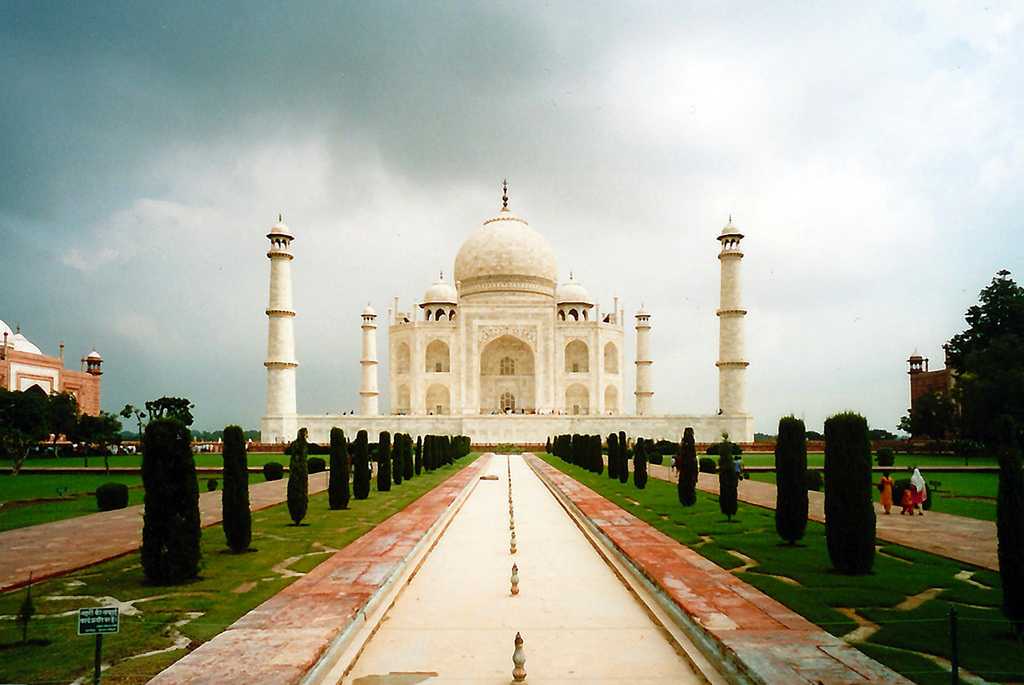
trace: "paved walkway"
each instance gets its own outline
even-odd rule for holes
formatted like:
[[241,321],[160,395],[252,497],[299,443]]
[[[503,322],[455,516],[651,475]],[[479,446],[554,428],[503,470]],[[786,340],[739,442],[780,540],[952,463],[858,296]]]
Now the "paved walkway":
[[[494,457],[488,470],[501,482],[481,482],[407,587],[403,591],[343,682],[347,685],[414,683],[506,685],[511,681],[513,641],[518,630],[524,636],[528,682],[534,685],[558,683],[599,683],[606,685],[706,683],[685,658],[680,656],[643,607],[615,575],[520,455]],[[509,551],[508,469],[510,465],[518,550],[514,556]],[[510,595],[511,564],[517,563],[520,579],[518,596]]]
[[[879,539],[993,570],[998,572],[997,539],[996,526],[994,522],[928,511],[924,516],[903,516],[898,514],[898,508],[893,508],[894,514],[885,515],[877,501],[875,505],[877,516],[876,535]],[[776,502],[776,488],[774,484],[751,480],[742,480],[738,489],[738,496],[741,501],[774,510]],[[824,523],[824,493],[809,491],[809,519]],[[714,474],[700,473],[698,483],[698,489],[718,495],[718,477]],[[649,475],[676,483],[675,475],[670,467],[649,464]]]
[[709,639],[708,644],[739,671],[752,676],[752,681],[768,685],[818,684],[827,685],[879,683],[909,685],[909,681],[808,621],[758,590],[647,524],[565,474],[535,457],[528,456],[530,464],[552,482],[581,512],[599,530],[684,612]]
[[[137,505],[114,511],[104,512],[0,532],[0,592],[26,584],[31,571],[34,581],[63,574],[132,552],[141,545],[143,506]],[[250,486],[250,507],[254,511],[278,504],[287,499],[287,479],[259,483]],[[205,527],[222,521],[221,501],[222,491],[200,493],[201,524]],[[324,472],[309,476],[309,494],[326,490],[328,473]]]
[[[478,479],[484,456],[478,462],[466,467],[317,566],[310,572],[242,617],[227,629],[156,676],[150,683],[157,685],[220,685],[224,683],[258,683],[262,685],[297,685],[318,661],[331,644],[367,610],[367,605],[394,575],[401,572],[420,541],[460,495]],[[469,568],[450,569],[462,579],[470,576]],[[416,650],[418,646],[408,642],[402,649]]]

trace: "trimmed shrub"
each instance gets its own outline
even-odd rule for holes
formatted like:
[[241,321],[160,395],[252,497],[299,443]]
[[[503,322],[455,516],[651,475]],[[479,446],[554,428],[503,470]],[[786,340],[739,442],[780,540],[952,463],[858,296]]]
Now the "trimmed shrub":
[[263,465],[263,473],[266,481],[274,481],[283,479],[284,469],[282,464],[278,462],[268,462]]
[[618,476],[620,484],[625,484],[629,482],[629,472],[630,474],[629,464],[631,455],[629,451],[628,444],[624,430],[618,433],[617,457],[618,465]]
[[815,470],[807,470],[805,473],[805,480],[807,491],[821,491],[824,480],[821,471]]
[[378,451],[377,491],[384,492],[390,491],[392,482],[391,469],[391,440],[389,431],[383,431],[379,433]]
[[223,434],[223,476],[222,505],[223,519],[222,523],[227,545],[236,554],[248,549],[251,542],[251,515],[249,497],[247,459],[243,429],[236,425],[225,427]]
[[315,443],[309,442],[307,444],[307,456],[317,455],[321,455],[325,456],[329,455],[329,447]]
[[612,433],[607,436],[608,470],[608,477],[613,480],[618,478],[618,439],[617,434]]
[[402,466],[403,470],[403,476],[404,480],[411,480],[415,474],[415,465],[413,453],[414,448],[411,436],[405,433],[403,440]]
[[591,444],[592,455],[591,457],[592,469],[595,474],[600,475],[604,473],[604,460],[602,450],[602,439],[600,435],[593,435],[591,438]]
[[108,511],[122,509],[128,505],[129,497],[129,490],[126,484],[113,482],[103,484],[97,487],[95,493],[98,509],[101,511]]
[[730,445],[730,452],[732,456],[740,455],[743,451],[740,445],[725,440],[725,441],[709,445],[706,449],[706,455],[720,455],[721,447],[724,443]]
[[776,529],[779,537],[793,545],[805,535],[808,514],[806,428],[803,421],[792,416],[780,418],[775,449],[775,460],[777,487],[775,518]]
[[549,436],[548,438],[546,438],[545,448],[545,452],[547,453],[551,453],[551,440]]
[[307,460],[307,469],[309,474],[318,473],[323,472],[327,470],[327,463],[322,457],[309,457]]
[[699,460],[699,471],[702,473],[706,473],[713,474],[717,472],[717,466],[713,458],[707,457],[701,457]]
[[404,435],[400,433],[394,435],[394,442],[392,451],[391,468],[393,481],[395,485],[401,484],[403,480],[404,470],[403,460],[404,446]]
[[663,465],[664,461],[664,455],[657,451],[652,451],[648,453],[648,462],[654,464],[659,465]]
[[634,474],[634,485],[639,489],[644,489],[648,479],[646,449],[647,451],[646,439],[638,438],[634,453]]
[[718,452],[719,458],[718,468],[719,482],[719,504],[721,513],[725,515],[730,522],[737,512],[738,508],[738,478],[731,448],[732,444],[724,440],[719,446]]
[[306,429],[301,427],[298,432],[297,438],[286,450],[290,457],[289,474],[287,489],[287,502],[289,513],[294,525],[299,525],[306,515],[308,507],[308,475]]
[[360,430],[357,434],[352,460],[353,472],[353,497],[358,500],[364,500],[369,497],[370,491],[371,470],[369,459],[368,439],[366,430]]
[[997,452],[1000,470],[997,499],[997,524],[998,556],[1003,597],[1002,609],[1018,639],[1024,636],[1024,478],[1021,459],[1021,435],[1011,418],[1003,416],[999,422]]
[[833,565],[838,571],[848,574],[864,574],[871,571],[875,553],[876,521],[872,498],[871,450],[866,419],[858,414],[846,412],[828,418],[825,423],[825,499],[826,539],[829,556]]
[[877,465],[885,467],[892,467],[895,463],[895,456],[893,450],[890,448],[884,447],[877,450],[876,457]]
[[415,447],[414,460],[414,471],[416,476],[420,475],[423,467],[423,460],[422,456],[423,452],[423,437],[418,435]]
[[679,448],[679,478],[677,487],[679,500],[682,505],[687,507],[695,505],[697,500],[696,491],[696,486],[698,479],[698,466],[693,427],[686,427]]
[[210,492],[216,491],[218,484],[218,480],[215,478],[209,478],[206,481],[207,491]]
[[146,427],[143,436],[142,480],[145,491],[143,532],[140,553],[142,568],[147,579],[156,584],[171,584],[183,582],[197,576],[201,558],[200,535],[199,491],[189,429],[177,419],[164,418],[151,421]]
[[341,428],[333,427],[330,433],[330,467],[328,489],[329,508],[332,510],[347,509],[350,498],[350,488],[349,484],[350,472],[350,465],[347,441]]
[[655,462],[654,457],[655,454],[662,456],[671,456],[676,454],[678,450],[678,444],[668,440],[661,439],[656,442],[653,447],[653,451],[649,451],[648,458],[651,463],[663,463],[660,461]]

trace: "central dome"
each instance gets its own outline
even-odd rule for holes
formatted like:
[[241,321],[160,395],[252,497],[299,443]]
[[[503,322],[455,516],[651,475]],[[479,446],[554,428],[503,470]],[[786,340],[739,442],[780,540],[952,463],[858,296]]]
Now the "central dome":
[[528,222],[505,208],[494,218],[488,220],[463,243],[456,257],[454,272],[455,280],[463,286],[476,290],[487,289],[483,281],[506,280],[510,279],[533,281],[553,290],[557,275],[556,259],[550,245],[540,233],[529,227]]

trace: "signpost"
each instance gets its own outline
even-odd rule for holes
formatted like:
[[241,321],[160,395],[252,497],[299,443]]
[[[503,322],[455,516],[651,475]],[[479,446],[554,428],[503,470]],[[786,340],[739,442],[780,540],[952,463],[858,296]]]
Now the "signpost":
[[117,607],[98,607],[96,608],[80,608],[78,614],[78,635],[95,635],[95,657],[93,681],[94,685],[100,685],[102,638],[104,633],[117,633],[119,629],[119,611]]

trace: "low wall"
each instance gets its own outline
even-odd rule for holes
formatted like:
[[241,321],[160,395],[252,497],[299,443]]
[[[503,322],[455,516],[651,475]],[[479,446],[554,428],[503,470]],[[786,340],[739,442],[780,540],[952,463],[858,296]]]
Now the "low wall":
[[350,437],[360,430],[367,430],[373,440],[380,431],[407,433],[414,437],[431,434],[469,436],[474,444],[544,444],[548,437],[560,434],[606,434],[623,430],[630,436],[679,441],[686,427],[693,427],[697,442],[712,442],[720,440],[722,432],[727,432],[734,442],[747,443],[753,441],[753,418],[749,416],[699,416],[685,415],[637,416],[500,415],[456,416],[416,416],[300,415],[289,417],[264,417],[261,424],[263,442],[286,442],[293,439],[298,428],[307,427],[309,440],[326,445],[332,427],[339,427]]

